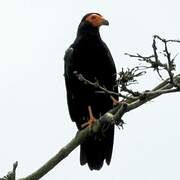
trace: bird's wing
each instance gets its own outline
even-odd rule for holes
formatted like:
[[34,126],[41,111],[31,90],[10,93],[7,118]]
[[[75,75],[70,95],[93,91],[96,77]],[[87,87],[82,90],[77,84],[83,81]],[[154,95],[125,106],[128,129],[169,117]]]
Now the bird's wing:
[[[107,54],[106,54],[111,63],[112,68],[115,73],[116,73],[116,69],[114,61],[110,51],[107,45],[105,45],[107,44],[103,42],[103,46],[105,47],[106,51]],[[116,74],[115,75],[116,77]]]
[[[117,74],[117,73],[114,61],[110,51],[106,44],[103,42],[103,44],[106,49],[107,54],[108,58],[109,59],[110,59],[109,63],[110,62],[109,68],[110,66],[113,72],[112,76],[113,74],[113,81],[112,79],[113,84],[112,89],[109,90],[111,90],[117,93],[118,93],[118,87],[116,82]],[[118,96],[114,96],[114,97],[117,101],[119,99]]]
[[65,61],[64,64],[64,72],[65,82],[67,93],[67,101],[69,109],[70,116],[73,122],[74,120],[75,122],[74,116],[75,118],[74,113],[74,105],[75,107],[74,100],[73,88],[72,90],[71,80],[73,75],[74,68],[73,63],[73,53],[74,49],[70,46],[66,51],[65,53],[64,60]]
[[64,70],[64,74],[65,78],[71,78],[69,77],[72,72],[73,54],[74,49],[71,47],[70,47],[66,50],[64,58],[65,63]]

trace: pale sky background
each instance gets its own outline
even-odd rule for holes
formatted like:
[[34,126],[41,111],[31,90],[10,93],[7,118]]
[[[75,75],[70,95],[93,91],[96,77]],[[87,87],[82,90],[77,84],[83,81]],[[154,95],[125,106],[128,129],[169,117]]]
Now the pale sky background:
[[[56,0],[0,0],[0,121],[0,177],[6,175],[8,171],[12,169],[12,164],[16,161],[20,162],[17,171],[17,176],[20,178],[28,175],[38,168],[56,153],[73,138],[76,132],[76,126],[70,119],[67,108],[65,87],[63,75],[63,57],[65,51],[75,38],[78,25],[82,17],[89,12],[99,12],[110,21],[110,27],[101,27],[101,33],[102,37],[109,47],[114,58],[118,71],[123,67],[131,67],[135,64],[134,61],[124,55],[125,52],[134,53],[138,52],[147,55],[151,54],[152,35],[158,34],[165,38],[180,39],[180,0],[153,0],[149,1],[143,0],[128,0],[124,1],[120,0],[113,1],[101,0],[68,0],[64,1]],[[170,95],[166,95],[154,100],[139,108],[127,114],[122,118],[126,121],[125,129],[120,131],[116,128],[113,157],[110,166],[105,166],[99,171],[90,171],[87,166],[80,166],[79,161],[79,147],[42,179],[45,180],[60,180],[83,179],[90,180],[94,179],[111,180],[171,180],[180,180],[180,127],[179,116],[180,96],[178,93]],[[147,78],[142,80],[141,90],[153,88],[159,82],[159,78],[150,74]],[[180,73],[180,55],[176,58],[177,70]],[[180,45],[175,45],[172,50],[177,53],[180,53]]]

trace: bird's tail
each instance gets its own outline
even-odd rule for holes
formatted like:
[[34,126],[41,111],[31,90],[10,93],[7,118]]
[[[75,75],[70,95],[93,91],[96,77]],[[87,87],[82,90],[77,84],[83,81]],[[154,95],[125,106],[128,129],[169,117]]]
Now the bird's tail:
[[80,161],[81,165],[85,165],[87,162],[89,167],[92,170],[99,170],[102,168],[104,160],[106,160],[106,162],[109,166],[111,159],[113,146],[114,132],[114,125],[110,125],[104,134],[98,135],[93,136],[88,139],[82,144],[81,143],[80,152]]

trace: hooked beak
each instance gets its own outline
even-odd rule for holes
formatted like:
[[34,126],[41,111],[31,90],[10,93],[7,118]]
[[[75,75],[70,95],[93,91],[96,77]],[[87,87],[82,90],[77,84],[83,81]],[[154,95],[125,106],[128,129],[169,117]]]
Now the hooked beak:
[[104,19],[102,19],[102,25],[107,25],[108,27],[109,23],[108,20]]

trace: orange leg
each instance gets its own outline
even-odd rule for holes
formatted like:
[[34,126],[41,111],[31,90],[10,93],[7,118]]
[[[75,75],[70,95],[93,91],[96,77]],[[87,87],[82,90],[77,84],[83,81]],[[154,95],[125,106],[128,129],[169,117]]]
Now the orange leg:
[[92,106],[88,106],[89,118],[87,122],[81,125],[82,129],[83,128],[87,126],[90,128],[92,127],[92,126],[96,120],[94,116],[93,115],[91,107]]
[[117,100],[112,96],[109,97],[111,98],[113,102],[113,106],[115,106],[120,103],[118,100]]

